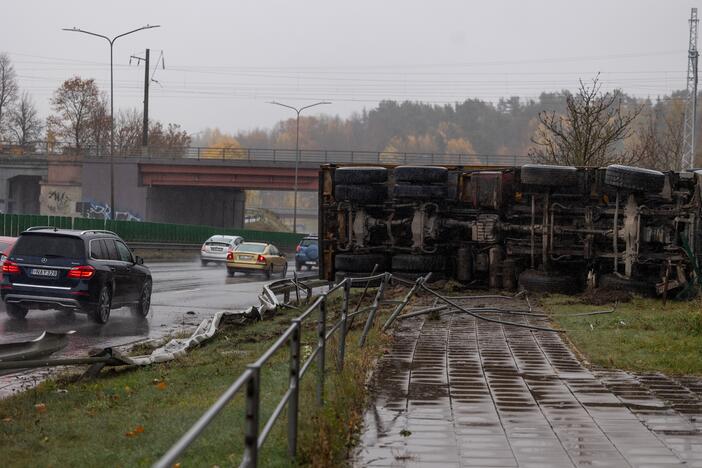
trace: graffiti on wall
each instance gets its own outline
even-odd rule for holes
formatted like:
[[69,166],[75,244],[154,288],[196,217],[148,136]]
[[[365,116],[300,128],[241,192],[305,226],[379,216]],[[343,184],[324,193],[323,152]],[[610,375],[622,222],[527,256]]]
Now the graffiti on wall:
[[51,190],[48,194],[48,201],[47,206],[50,212],[55,213],[65,213],[69,207],[72,200],[71,196],[64,191],[56,190]]
[[[112,211],[109,204],[93,201],[76,202],[76,211],[83,217],[93,219],[111,219]],[[142,221],[142,218],[137,214],[127,211],[117,211],[115,218],[116,220],[135,221]]]

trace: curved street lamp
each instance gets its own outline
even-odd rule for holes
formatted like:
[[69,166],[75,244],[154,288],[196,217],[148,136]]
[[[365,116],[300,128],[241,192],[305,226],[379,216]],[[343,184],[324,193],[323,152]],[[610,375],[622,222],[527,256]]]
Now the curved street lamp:
[[315,106],[322,105],[332,104],[332,102],[326,101],[322,101],[318,102],[298,108],[293,106],[274,101],[271,101],[267,103],[288,108],[296,112],[297,116],[296,123],[296,144],[295,149],[296,153],[294,173],[294,199],[293,222],[293,229],[294,233],[297,233],[297,203],[298,181],[298,171],[300,155],[299,142],[299,131],[300,113],[304,110]]
[[114,201],[114,112],[113,87],[113,46],[115,41],[120,38],[138,31],[160,27],[160,25],[147,25],[118,35],[112,38],[99,34],[74,27],[72,28],[62,28],[63,31],[76,32],[98,37],[108,41],[110,48],[110,121],[111,125],[110,134],[110,207],[111,209],[110,216],[114,221],[116,214],[116,209]]

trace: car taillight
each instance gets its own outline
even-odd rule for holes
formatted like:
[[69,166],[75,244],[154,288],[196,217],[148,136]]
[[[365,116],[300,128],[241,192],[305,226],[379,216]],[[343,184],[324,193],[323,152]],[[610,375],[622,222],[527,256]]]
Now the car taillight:
[[228,252],[227,256],[227,260],[233,260],[233,254],[230,250],[230,252]]
[[257,260],[258,263],[265,263],[266,261],[265,257],[262,255],[258,255]]
[[296,252],[299,253],[301,249],[301,247],[299,244],[296,248]]
[[80,266],[74,267],[70,269],[67,276],[70,278],[79,279],[88,279],[93,277],[95,270],[92,266],[86,265],[84,266]]
[[2,271],[3,273],[12,274],[16,274],[20,273],[20,269],[18,265],[15,263],[9,260],[5,260],[2,265]]

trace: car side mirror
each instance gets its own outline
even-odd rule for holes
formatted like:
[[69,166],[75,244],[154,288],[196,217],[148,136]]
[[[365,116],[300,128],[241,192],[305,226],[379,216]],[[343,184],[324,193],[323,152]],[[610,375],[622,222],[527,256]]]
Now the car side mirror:
[[135,259],[135,263],[139,265],[143,265],[144,263],[144,259],[142,257],[138,256],[136,256]]

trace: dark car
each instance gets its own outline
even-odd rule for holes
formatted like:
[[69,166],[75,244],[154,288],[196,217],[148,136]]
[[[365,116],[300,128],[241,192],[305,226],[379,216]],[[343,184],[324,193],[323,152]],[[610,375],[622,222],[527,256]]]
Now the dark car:
[[319,257],[318,238],[315,236],[308,236],[301,240],[296,249],[295,261],[296,271],[301,271],[302,267],[306,265],[309,270],[314,266],[319,267]]
[[0,293],[9,315],[14,318],[24,318],[30,309],[60,309],[86,313],[97,323],[107,323],[111,309],[129,306],[137,314],[144,317],[148,314],[151,300],[152,280],[150,272],[140,257],[134,255],[123,240],[110,231],[92,230],[85,231],[50,228],[31,228],[20,235],[9,256],[2,264],[2,279],[0,283]]

